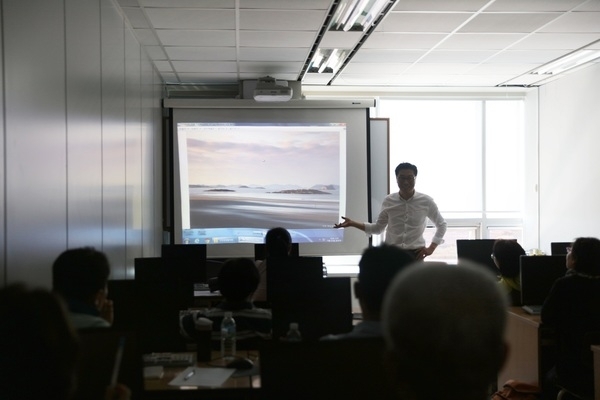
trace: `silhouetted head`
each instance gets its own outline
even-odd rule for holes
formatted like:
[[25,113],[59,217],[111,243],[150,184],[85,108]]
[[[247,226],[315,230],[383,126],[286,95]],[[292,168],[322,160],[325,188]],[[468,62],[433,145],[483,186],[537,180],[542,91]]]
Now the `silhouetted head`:
[[579,272],[594,276],[600,276],[600,240],[592,237],[580,237],[575,240],[572,245],[570,251],[567,255],[567,265],[571,264],[571,268]]
[[398,274],[388,289],[382,312],[382,322],[387,349],[386,362],[400,398],[424,400],[438,397],[442,387],[445,397],[458,400],[474,400],[486,398],[489,385],[495,381],[506,356],[506,347],[503,339],[507,309],[507,297],[497,283],[496,277],[486,269],[463,260],[456,266],[439,263],[424,263],[407,269]]
[[63,303],[55,294],[43,289],[31,290],[22,285],[12,284],[0,290],[0,372],[0,397],[8,399],[31,400],[43,399],[62,400],[70,398],[75,387],[75,370],[79,347],[79,343],[75,333],[67,318]]
[[94,298],[101,292],[105,294],[108,280],[110,273],[110,268],[108,260],[105,254],[91,247],[84,247],[64,251],[53,263],[52,278],[53,290],[61,295],[68,300],[74,299],[85,303],[94,304]]
[[398,247],[384,244],[380,246],[367,248],[363,253],[359,263],[359,270],[358,279],[354,287],[357,298],[359,298],[363,313],[368,315],[370,319],[379,320],[384,296],[389,285],[397,273],[413,262],[415,257]]
[[259,273],[253,261],[247,258],[237,258],[227,260],[220,269],[218,276],[219,288],[221,293],[226,300],[232,302],[239,302],[246,301],[257,288],[259,281]]
[[292,239],[290,233],[284,228],[280,227],[276,227],[269,230],[266,234],[265,238],[265,242],[266,252],[269,257],[283,257],[288,256],[291,250],[292,246]]
[[520,257],[527,254],[519,243],[515,240],[498,239],[494,242],[492,254],[495,263],[501,275],[508,278],[513,278],[518,276],[520,272]]

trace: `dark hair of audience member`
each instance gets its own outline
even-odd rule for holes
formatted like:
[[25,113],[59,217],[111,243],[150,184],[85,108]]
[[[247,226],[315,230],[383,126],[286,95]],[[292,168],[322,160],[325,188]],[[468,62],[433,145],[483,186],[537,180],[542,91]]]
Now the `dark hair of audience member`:
[[0,329],[1,333],[0,344],[0,391],[2,399],[19,400],[62,400],[70,398],[75,387],[75,371],[79,348],[78,339],[67,318],[65,308],[62,302],[55,294],[43,289],[28,289],[24,285],[14,284],[0,290]]
[[492,253],[497,262],[497,265],[501,275],[508,278],[513,278],[518,276],[520,272],[520,257],[527,254],[522,247],[516,240],[499,239],[494,242]]
[[87,303],[93,295],[106,286],[110,272],[110,268],[108,260],[105,254],[90,247],[85,247],[67,250],[60,254],[53,264],[53,273],[52,277],[53,281],[53,290],[59,293],[67,299],[76,299]]
[[367,248],[363,253],[359,262],[359,268],[358,281],[360,285],[361,299],[368,308],[370,312],[376,315],[380,314],[384,296],[388,286],[396,274],[406,266],[414,262],[414,257],[409,253],[395,246],[385,245]]
[[269,257],[284,257],[288,256],[291,249],[292,241],[290,233],[284,228],[280,227],[276,227],[269,230],[266,234],[265,238],[265,242],[266,252]]
[[237,258],[227,260],[220,269],[218,277],[220,292],[227,301],[236,302],[241,302],[247,300],[252,293],[256,290],[259,282],[259,273],[253,261],[248,258]]
[[586,274],[593,276],[600,276],[600,240],[592,237],[580,237],[575,240],[571,248],[571,256],[574,262],[574,270]]

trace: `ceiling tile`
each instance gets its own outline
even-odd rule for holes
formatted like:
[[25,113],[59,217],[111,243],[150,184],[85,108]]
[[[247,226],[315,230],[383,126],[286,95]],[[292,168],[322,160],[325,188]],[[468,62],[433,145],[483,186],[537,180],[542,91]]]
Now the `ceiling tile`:
[[160,44],[153,30],[149,29],[134,29],[134,34],[137,39],[141,45],[146,46],[155,46]]
[[235,10],[187,9],[147,8],[146,12],[151,23],[157,29],[178,29],[223,30],[235,29]]
[[526,50],[559,49],[568,51],[583,47],[595,41],[600,39],[600,34],[587,34],[583,33],[579,34],[573,33],[560,34],[552,33],[533,33],[511,47],[512,50]]
[[235,62],[215,61],[172,61],[172,64],[176,71],[183,73],[208,72],[227,72],[232,73],[237,72],[237,65]]
[[242,47],[239,51],[239,59],[242,61],[298,61],[305,62],[309,52],[306,48],[262,48]]
[[224,47],[235,46],[235,32],[232,30],[213,31],[197,30],[156,30],[159,39],[164,46],[196,46],[219,47]]
[[486,14],[481,14],[477,16],[460,29],[460,32],[474,32],[507,33],[528,33],[537,30],[562,14],[556,13],[488,13]]
[[576,33],[595,33],[600,34],[600,11],[598,12],[591,12],[587,13],[575,12],[565,14],[540,30],[540,32]]
[[165,52],[161,46],[144,46],[145,49],[150,59],[155,60],[166,60],[167,56]]
[[475,12],[487,4],[490,0],[454,0],[450,1],[444,0],[402,0],[397,2],[394,8],[394,11],[450,11],[471,12]]
[[364,49],[394,49],[417,50],[419,49],[426,50],[437,45],[448,34],[408,33],[399,33],[375,31],[365,42],[361,48]]
[[209,8],[234,9],[235,5],[235,0],[138,0],[141,5],[147,7],[176,8],[184,7],[187,8]]
[[245,31],[240,34],[240,46],[249,47],[280,47],[284,48],[291,47],[301,47],[310,48],[315,40],[316,36],[315,32],[303,31],[278,32],[266,31]]
[[329,9],[331,5],[331,0],[304,0],[300,1],[296,0],[244,0],[240,2],[240,7],[243,9],[285,9],[300,10],[304,9],[319,10],[325,11]]
[[303,63],[301,62],[272,62],[268,63],[262,62],[240,62],[240,70],[246,73],[256,72],[256,73],[260,74],[259,76],[269,75],[274,76],[279,73],[293,73],[297,74],[299,73]]
[[452,49],[456,50],[460,49],[483,50],[500,50],[509,47],[514,43],[526,37],[526,33],[457,33],[452,35],[451,35],[438,46],[437,49]]
[[236,61],[236,49],[233,47],[191,47],[193,46],[186,47],[168,46],[164,49],[171,60],[210,61],[217,61],[221,60],[228,61]]
[[368,62],[375,63],[373,62],[394,63],[412,63],[416,61],[425,54],[425,51],[413,50],[392,50],[366,49],[357,53],[352,60],[352,62]]
[[560,57],[565,54],[563,51],[553,50],[538,50],[540,51],[532,50],[507,50],[496,55],[487,61],[491,63],[524,63],[543,64]]
[[430,63],[479,63],[484,61],[495,54],[496,54],[496,51],[474,50],[433,50],[423,57],[419,62]]
[[495,0],[489,7],[484,10],[487,12],[491,11],[516,12],[566,12],[586,2],[586,0],[525,0]]
[[244,10],[240,11],[239,21],[241,30],[264,30],[275,31],[279,30],[292,31],[314,31],[320,28],[324,20],[323,11],[317,10]]
[[377,30],[385,32],[409,32],[444,33],[448,33],[452,32],[469,18],[472,14],[464,13],[414,13],[392,12],[379,24]]

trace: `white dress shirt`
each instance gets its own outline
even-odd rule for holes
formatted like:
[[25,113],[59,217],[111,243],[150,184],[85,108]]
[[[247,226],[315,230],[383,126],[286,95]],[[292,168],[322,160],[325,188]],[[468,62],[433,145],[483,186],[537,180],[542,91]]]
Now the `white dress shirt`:
[[406,201],[397,192],[387,195],[382,204],[381,211],[375,223],[365,223],[365,231],[367,235],[379,234],[386,230],[385,243],[399,246],[404,249],[414,250],[427,246],[423,234],[427,224],[427,217],[436,227],[436,232],[432,240],[433,243],[440,244],[444,242],[443,237],[447,229],[447,225],[436,204],[430,196],[417,192]]

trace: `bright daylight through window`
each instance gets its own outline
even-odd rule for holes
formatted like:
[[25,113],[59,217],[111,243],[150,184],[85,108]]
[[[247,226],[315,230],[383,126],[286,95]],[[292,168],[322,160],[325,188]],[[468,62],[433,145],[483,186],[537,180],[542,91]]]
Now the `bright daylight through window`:
[[[438,247],[431,260],[455,261],[456,257],[456,239],[503,238],[513,238],[522,241],[524,202],[524,105],[521,99],[484,100],[424,100],[379,99],[376,117],[390,119],[390,191],[398,190],[393,170],[398,163],[406,161],[415,164],[419,170],[416,185],[416,190],[433,196],[448,224],[445,243]],[[433,227],[427,229],[425,234],[428,244],[435,231]]]

